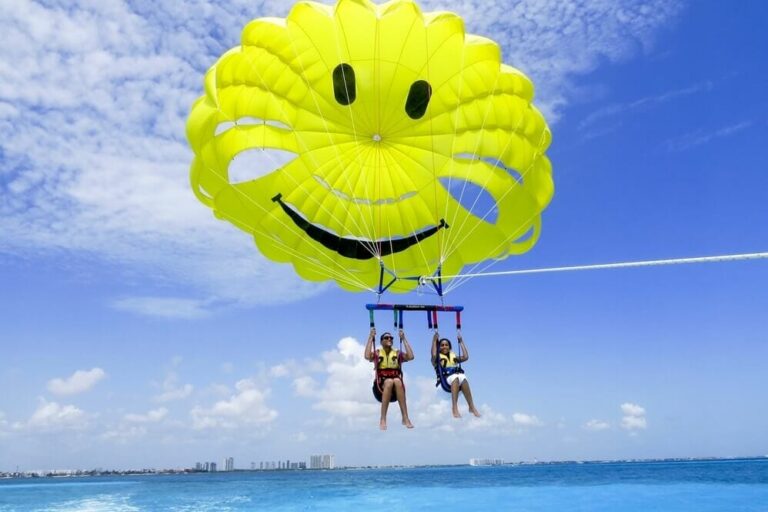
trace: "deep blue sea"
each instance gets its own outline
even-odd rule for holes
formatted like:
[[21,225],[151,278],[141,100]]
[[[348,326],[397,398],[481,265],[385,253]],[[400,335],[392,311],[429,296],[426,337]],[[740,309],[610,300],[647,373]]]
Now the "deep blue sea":
[[190,511],[239,511],[243,510],[364,512],[387,511],[527,511],[534,512],[591,511],[738,512],[743,511],[768,512],[768,460],[731,460],[727,461],[559,464],[491,467],[448,467],[315,471],[245,472],[119,477],[53,478],[0,480],[0,511]]

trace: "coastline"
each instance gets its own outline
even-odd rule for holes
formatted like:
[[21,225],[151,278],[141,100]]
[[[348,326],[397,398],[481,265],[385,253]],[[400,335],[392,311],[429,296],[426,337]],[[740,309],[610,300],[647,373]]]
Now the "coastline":
[[[756,456],[710,457],[666,458],[599,460],[518,461],[492,465],[448,464],[342,466],[331,469],[285,469],[275,470],[253,469],[234,469],[230,471],[218,471],[213,473],[223,475],[225,474],[262,473],[268,474],[281,473],[293,473],[355,471],[461,468],[490,468],[524,466],[611,465],[632,464],[667,464],[768,461],[768,455]],[[144,469],[115,469],[105,470],[101,469],[81,470],[36,470],[12,472],[0,472],[0,480],[51,479],[138,476],[158,476],[203,474],[208,475],[212,473],[190,468],[167,468],[161,469],[148,468]]]

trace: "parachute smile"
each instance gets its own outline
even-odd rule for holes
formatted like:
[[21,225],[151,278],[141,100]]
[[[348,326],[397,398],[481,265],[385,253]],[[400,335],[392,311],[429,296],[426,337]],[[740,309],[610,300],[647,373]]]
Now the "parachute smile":
[[333,251],[345,257],[361,260],[365,260],[385,256],[403,251],[438,232],[440,228],[449,228],[442,218],[438,225],[426,228],[407,237],[402,237],[378,240],[374,240],[352,237],[341,237],[331,231],[311,223],[295,208],[285,203],[282,199],[282,194],[278,194],[271,199],[278,203],[286,214],[291,218],[295,225],[303,230],[309,237],[318,242],[328,249]]
[[398,197],[387,197],[374,200],[363,198],[353,197],[341,191],[334,188],[321,177],[317,175],[313,175],[314,178],[318,183],[335,196],[343,200],[363,205],[376,206],[388,204],[394,204],[418,195],[416,191],[410,191],[403,194]]

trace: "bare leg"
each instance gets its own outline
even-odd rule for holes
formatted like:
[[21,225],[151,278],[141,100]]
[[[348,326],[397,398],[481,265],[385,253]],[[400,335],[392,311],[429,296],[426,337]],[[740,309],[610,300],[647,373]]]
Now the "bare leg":
[[461,416],[459,412],[458,405],[458,396],[460,387],[458,378],[455,378],[451,384],[452,411],[453,417],[456,418],[460,418]]
[[481,415],[477,410],[474,405],[472,396],[468,380],[465,379],[461,385],[461,389],[464,395],[468,405],[470,413],[479,418]]
[[399,404],[402,417],[402,423],[408,428],[414,428],[410,420],[408,415],[406,402],[405,395],[405,390],[401,379],[394,379],[394,383],[395,393]]
[[387,430],[387,424],[386,420],[389,403],[391,399],[393,388],[393,383],[392,379],[385,379],[382,390],[381,410],[380,427],[381,430]]

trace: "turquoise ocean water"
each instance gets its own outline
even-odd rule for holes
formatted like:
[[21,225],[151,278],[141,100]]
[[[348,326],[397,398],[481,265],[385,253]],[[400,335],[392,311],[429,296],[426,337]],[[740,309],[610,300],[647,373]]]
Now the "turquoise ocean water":
[[768,460],[730,460],[726,461],[528,465],[493,467],[444,467],[317,471],[247,472],[121,477],[49,478],[0,481],[0,511],[117,511],[230,511],[253,510],[288,511],[431,511],[447,507],[463,512],[472,511],[623,511],[768,512]]

